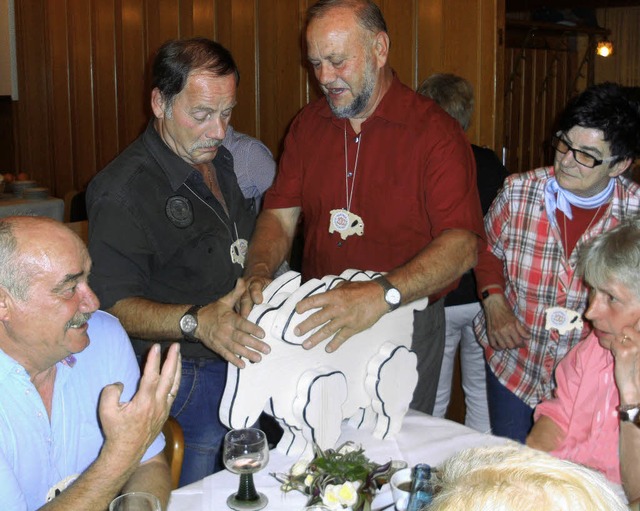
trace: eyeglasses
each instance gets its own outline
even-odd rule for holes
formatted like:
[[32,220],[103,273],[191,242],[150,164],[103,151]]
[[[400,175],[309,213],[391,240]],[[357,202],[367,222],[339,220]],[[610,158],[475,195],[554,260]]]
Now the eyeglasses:
[[617,157],[612,156],[599,160],[587,153],[573,148],[559,135],[556,135],[552,137],[551,146],[556,150],[565,155],[569,151],[571,151],[576,162],[588,168],[593,168],[607,162],[614,160]]

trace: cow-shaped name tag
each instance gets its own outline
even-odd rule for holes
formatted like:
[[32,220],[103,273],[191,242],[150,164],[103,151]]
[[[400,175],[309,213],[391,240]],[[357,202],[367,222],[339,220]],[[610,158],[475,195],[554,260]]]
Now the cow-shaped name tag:
[[545,329],[550,330],[555,329],[562,335],[563,335],[574,329],[583,329],[583,322],[579,313],[570,309],[562,307],[551,307],[546,310],[546,318]]
[[331,215],[330,220],[329,233],[339,232],[342,239],[343,240],[352,235],[362,236],[364,232],[364,224],[362,218],[355,214],[345,209],[335,209],[330,212]]

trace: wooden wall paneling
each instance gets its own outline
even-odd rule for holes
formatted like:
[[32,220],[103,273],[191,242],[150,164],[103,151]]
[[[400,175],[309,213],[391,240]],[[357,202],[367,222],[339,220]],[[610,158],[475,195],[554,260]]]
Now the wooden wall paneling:
[[178,7],[178,33],[180,38],[192,37],[194,34],[194,0],[180,0]]
[[418,86],[416,47],[416,16],[417,2],[413,0],[405,0],[401,2],[394,0],[382,0],[378,2],[386,22],[391,42],[389,62],[402,82],[414,89]]
[[509,130],[510,129],[509,137],[510,143],[510,172],[521,172],[521,141],[520,136],[521,132],[520,125],[520,121],[522,109],[522,77],[524,65],[524,53],[517,49],[513,49],[513,67],[510,90],[512,107]]
[[[49,65],[47,78],[49,94],[47,98],[49,105],[47,122],[54,127],[54,134],[51,138],[49,149],[51,156],[50,176],[42,176],[37,179],[46,181],[51,193],[61,195],[75,186],[73,170],[75,162],[73,154],[73,138],[70,96],[71,76],[69,71],[70,67],[68,17],[62,13],[68,12],[68,3],[64,1],[56,6],[49,4],[44,5],[47,12],[47,30],[46,37],[48,44]],[[56,8],[58,12],[51,12]]]
[[[301,43],[306,9],[312,0],[56,0],[22,0],[16,3],[20,93],[20,100],[15,107],[16,161],[60,197],[70,188],[82,188],[92,175],[135,139],[144,128],[151,114],[149,103],[149,64],[158,46],[168,38],[200,35],[218,40],[234,53],[242,74],[238,106],[232,122],[238,129],[263,139],[277,157],[288,125],[300,108],[319,95],[314,76],[309,76]],[[473,76],[478,92],[477,103],[479,122],[491,125],[489,84],[497,66],[489,64],[484,48],[495,44],[496,22],[492,13],[503,0],[479,0],[479,5],[470,10],[468,0],[379,0],[388,22],[392,44],[390,62],[404,82],[413,87],[422,79],[435,71],[450,71]],[[483,134],[487,129],[474,128]]]
[[255,136],[259,131],[257,119],[259,84],[257,78],[257,67],[259,56],[256,40],[257,21],[256,10],[256,0],[234,0],[232,5],[231,18],[231,25],[232,29],[230,47],[241,75],[240,85],[237,96],[237,105],[233,110],[232,124],[238,131]]
[[497,53],[499,46],[498,29],[504,26],[504,0],[481,0],[471,3],[464,0],[418,0],[416,16],[418,21],[417,33],[415,37],[417,48],[417,84],[434,73],[448,72],[460,75],[471,81],[476,93],[476,114],[469,135],[470,141],[499,149],[500,144],[496,140],[496,134],[502,132],[502,115],[499,121],[495,117],[495,106],[502,87],[498,85],[503,77],[496,74],[502,70],[502,66],[498,67],[497,56],[503,57],[503,52]]
[[535,50],[528,50],[525,55],[522,79],[522,95],[520,125],[520,142],[521,150],[520,171],[525,171],[530,169],[531,153],[531,122],[532,118],[533,102],[535,98],[535,89],[533,85],[535,81],[535,69],[534,65],[535,59]]
[[[504,126],[503,120],[504,116],[505,86],[504,76],[505,66],[506,42],[506,25],[505,10],[506,0],[496,0],[495,5],[496,13],[495,17],[496,26],[494,31],[495,43],[494,58],[495,62],[494,66],[493,89],[494,104],[490,113],[487,108],[481,109],[483,118],[490,115],[492,116],[494,135],[494,139],[491,145],[502,160],[504,134],[503,130]],[[485,19],[490,19],[488,14],[484,14]],[[486,139],[481,132],[481,141]],[[484,77],[486,82],[488,77]]]
[[532,142],[531,157],[529,164],[529,169],[533,169],[539,167],[544,158],[544,152],[543,154],[545,133],[547,129],[547,120],[545,114],[545,104],[547,100],[546,89],[547,81],[550,77],[549,74],[548,61],[553,58],[553,50],[538,50],[534,56],[535,78],[532,117],[532,134],[531,138]]
[[[93,0],[93,77],[95,121],[96,153],[96,169],[99,171],[121,151],[118,134],[119,130],[117,83],[116,50],[116,0]],[[74,181],[73,188],[78,189],[84,189],[94,174],[88,169],[76,169],[79,174]]]
[[306,98],[301,97],[301,77],[305,72],[302,62],[307,56],[302,54],[301,44],[302,38],[300,3],[286,2],[274,2],[264,0],[257,3],[259,63],[258,71],[259,89],[258,107],[260,122],[260,131],[257,135],[269,148],[277,159],[282,149],[282,142],[289,124],[295,115],[306,102]]
[[479,18],[483,20],[479,30],[477,44],[480,50],[477,56],[477,61],[472,80],[474,85],[475,103],[473,123],[470,132],[470,138],[480,145],[490,147],[502,158],[503,123],[501,122],[504,105],[504,51],[504,0],[483,0],[478,8]]
[[443,24],[444,14],[444,0],[419,0],[418,5],[417,55],[418,75],[418,84],[435,72],[441,72],[444,68],[443,58],[444,54],[444,28]]
[[512,128],[514,113],[514,96],[512,91],[513,87],[511,80],[512,73],[514,72],[515,60],[517,56],[516,52],[512,49],[505,49],[504,86],[504,98],[503,121],[504,125],[503,132],[503,144],[505,148],[504,163],[509,173],[514,166],[514,161],[512,161],[513,155],[511,139],[513,133]]
[[[38,0],[24,0],[15,3],[16,15],[16,38],[19,84],[19,99],[17,107],[16,132],[18,138],[16,144],[16,172],[26,171],[42,185],[51,188],[52,184],[51,164],[52,154],[52,137],[51,120],[47,113],[50,106],[47,76],[49,67],[46,38],[47,14],[42,2]],[[37,140],[37,144],[31,142]]]
[[147,0],[145,4],[146,16],[146,35],[147,41],[146,54],[151,58],[162,44],[168,40],[177,38],[181,36],[180,29],[180,4],[189,2],[186,0]]
[[145,24],[144,20],[145,10],[144,0],[121,0],[121,42],[118,54],[118,58],[122,66],[119,70],[118,81],[118,86],[120,129],[120,145],[122,149],[134,140],[146,126],[150,113],[150,100],[147,85],[147,64]]
[[561,61],[563,54],[556,51],[552,55],[551,61],[548,64],[548,70],[550,78],[547,83],[545,93],[546,94],[544,107],[545,123],[544,131],[542,134],[541,160],[538,166],[549,165],[553,163],[553,155],[550,145],[551,137],[553,133],[553,126],[557,113],[558,104],[557,100],[558,88],[558,74]]
[[216,32],[216,17],[215,13],[218,2],[215,0],[192,0],[192,32],[184,32],[190,36],[199,36],[208,37],[217,40],[218,35]]
[[[70,88],[69,86],[71,121],[73,167],[77,173],[80,169],[91,174],[96,173],[96,144],[94,126],[95,126],[92,75],[92,34],[91,11],[92,3],[85,0],[67,0],[69,71]],[[71,185],[74,180],[69,174],[57,177],[61,180],[60,186]]]

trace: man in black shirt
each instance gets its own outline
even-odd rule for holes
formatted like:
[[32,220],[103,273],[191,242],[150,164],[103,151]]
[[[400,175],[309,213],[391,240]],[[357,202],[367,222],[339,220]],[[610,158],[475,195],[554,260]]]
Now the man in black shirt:
[[170,413],[181,423],[185,436],[185,455],[180,485],[196,481],[222,468],[219,452],[226,430],[219,420],[218,411],[226,377],[227,361],[241,368],[248,361],[257,363],[270,347],[259,340],[265,336],[263,330],[234,312],[233,305],[245,289],[240,277],[248,240],[252,233],[255,219],[249,202],[242,196],[234,173],[232,155],[221,144],[235,104],[239,74],[231,54],[220,45],[205,38],[167,42],[160,48],[153,65],[151,104],[154,116],[144,133],[92,180],[86,193],[89,218],[89,249],[94,265],[90,281],[105,309],[118,317],[129,334],[139,357],[144,355],[153,341],[169,342],[180,339],[182,358],[182,383]]

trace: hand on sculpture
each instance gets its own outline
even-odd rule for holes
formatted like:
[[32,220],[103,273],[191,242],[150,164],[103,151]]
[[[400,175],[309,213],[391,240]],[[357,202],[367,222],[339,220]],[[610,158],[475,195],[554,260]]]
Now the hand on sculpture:
[[621,404],[634,404],[640,402],[640,332],[631,326],[623,329],[622,336],[616,338],[611,344],[611,348],[615,361],[615,375],[616,385],[619,391]]
[[262,359],[261,354],[267,354],[271,351],[269,345],[261,341],[265,336],[263,329],[248,320],[236,312],[234,308],[241,296],[245,294],[246,288],[243,280],[239,278],[235,287],[230,293],[216,301],[200,309],[198,316],[199,323],[195,335],[207,347],[221,356],[226,360],[241,369],[246,365],[241,356],[252,362],[258,362]]
[[516,317],[503,295],[499,294],[493,294],[483,300],[483,305],[487,326],[487,331],[489,342],[492,348],[499,350],[518,348],[524,346],[530,335],[527,329]]
[[302,344],[305,349],[312,348],[329,337],[334,336],[325,348],[327,352],[332,352],[339,348],[350,337],[374,325],[388,310],[388,305],[381,298],[381,288],[378,284],[371,281],[361,282],[349,281],[342,284],[326,292],[310,296],[300,301],[296,307],[296,311],[301,314],[312,309],[320,308],[298,325],[294,331],[296,335],[303,335],[317,327],[322,326]]
[[246,279],[246,291],[243,293],[238,302],[240,315],[245,318],[247,317],[255,304],[261,304],[263,301],[263,290],[271,283],[273,279],[267,277],[253,276]]
[[155,344],[149,352],[137,392],[129,402],[121,403],[120,399],[123,389],[122,382],[105,386],[101,394],[98,411],[105,438],[103,453],[113,453],[115,458],[122,462],[127,461],[132,465],[138,463],[148,448],[160,432],[168,416],[180,384],[181,366],[180,345],[176,343],[169,348],[165,363],[161,366],[161,354],[160,345]]

